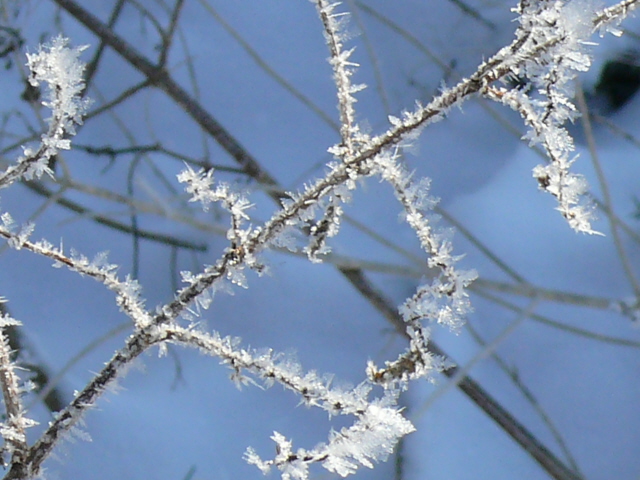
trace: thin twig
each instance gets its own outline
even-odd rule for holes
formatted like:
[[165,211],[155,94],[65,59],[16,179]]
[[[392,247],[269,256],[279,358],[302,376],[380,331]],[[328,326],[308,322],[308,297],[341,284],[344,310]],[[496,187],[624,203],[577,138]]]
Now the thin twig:
[[[592,162],[597,177],[603,197],[603,202],[606,212],[610,212],[614,211],[613,204],[606,177],[600,163],[599,157],[595,143],[588,107],[580,84],[578,82],[576,92],[576,98],[578,107],[581,113],[581,120]],[[611,216],[607,215],[611,233],[616,250],[626,276],[637,300],[640,302],[640,284],[631,266],[630,260],[623,245],[618,229],[617,223]]]
[[[614,337],[592,332],[557,321],[535,313],[530,316],[532,320],[556,329],[564,331],[588,339],[619,346],[635,348],[640,348],[640,342],[621,338]],[[521,311],[521,307],[514,303],[505,300],[482,289],[476,289],[474,293],[496,304],[516,313]]]
[[[78,214],[92,218],[97,223],[129,235],[133,232],[132,227],[100,214],[98,214],[83,206],[64,198],[56,198],[55,202],[64,207]],[[185,240],[178,239],[171,236],[139,229],[140,238],[186,249],[203,252],[208,250],[206,244],[198,244]],[[55,196],[53,192],[39,182],[26,182],[25,184],[30,190],[39,195],[47,197]]]
[[158,66],[165,66],[167,62],[169,53],[174,39],[180,13],[184,4],[184,0],[176,0],[175,6],[171,14],[169,26],[162,34],[162,45],[158,62]]
[[497,27],[494,23],[487,19],[483,17],[481,13],[476,9],[461,0],[448,0],[455,5],[466,14],[473,18],[486,27],[493,31],[495,31]]
[[[533,393],[524,383],[518,374],[516,369],[508,365],[506,361],[494,351],[491,356],[496,362],[501,370],[506,373],[528,402],[532,405],[555,439],[565,456],[570,466],[579,476],[583,476],[575,458],[561,434],[549,415],[540,404]],[[468,322],[466,328],[479,345],[485,347],[486,343],[472,325]]]

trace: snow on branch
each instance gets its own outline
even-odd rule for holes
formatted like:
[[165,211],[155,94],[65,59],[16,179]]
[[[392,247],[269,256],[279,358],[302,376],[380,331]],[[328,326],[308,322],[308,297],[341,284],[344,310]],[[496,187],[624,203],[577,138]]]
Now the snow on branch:
[[594,31],[599,31],[601,35],[607,32],[617,36],[622,35],[622,31],[617,28],[620,24],[631,12],[637,8],[640,3],[640,0],[624,0],[616,4],[600,11],[593,17],[593,27]]
[[344,31],[348,12],[335,12],[336,7],[340,5],[340,2],[332,3],[326,0],[311,0],[316,5],[320,19],[324,28],[324,34],[330,54],[329,61],[334,71],[334,81],[336,86],[340,116],[340,130],[342,141],[340,145],[335,147],[334,154],[345,161],[350,161],[354,154],[354,149],[358,141],[364,138],[355,122],[355,113],[354,104],[356,100],[353,95],[367,87],[363,84],[351,84],[351,78],[358,64],[349,60],[355,49],[344,50],[342,41],[346,35]]
[[[639,2],[627,0],[598,14],[577,0],[569,4],[556,0],[522,0],[517,9],[521,21],[514,41],[479,66],[475,73],[443,91],[426,105],[390,118],[387,130],[376,136],[363,135],[356,124],[353,94],[361,88],[350,83],[357,65],[349,59],[354,50],[344,50],[344,13],[336,12],[337,3],[315,0],[329,49],[341,119],[341,139],[329,151],[335,156],[324,175],[282,200],[281,208],[260,226],[250,225],[247,210],[252,206],[247,197],[223,183],[215,184],[212,170],[195,172],[189,167],[178,176],[193,200],[201,203],[205,211],[211,203],[219,203],[230,213],[229,245],[214,263],[195,273],[183,272],[184,286],[171,301],[151,312],[146,310],[138,282],[127,277],[123,282],[116,275],[117,267],[100,254],[92,261],[74,251],[69,255],[45,241],[31,242],[32,224],[18,229],[8,213],[0,216],[0,233],[13,248],[30,251],[53,260],[57,265],[96,279],[116,293],[116,302],[135,325],[134,331],[106,365],[59,414],[36,443],[28,448],[23,430],[30,425],[20,404],[20,391],[3,329],[12,322],[7,316],[0,319],[0,379],[8,418],[0,428],[5,443],[3,452],[12,455],[8,479],[33,478],[60,439],[73,430],[82,416],[139,355],[154,346],[170,342],[197,349],[222,360],[231,370],[231,378],[239,385],[254,383],[268,387],[276,383],[298,395],[304,404],[325,410],[330,415],[353,415],[353,425],[329,433],[327,442],[310,449],[294,449],[292,442],[277,432],[272,437],[276,444],[276,456],[264,461],[250,448],[244,458],[265,473],[275,466],[286,480],[308,479],[310,465],[316,463],[343,477],[386,458],[401,438],[414,430],[397,405],[398,394],[413,380],[427,377],[447,367],[446,360],[432,355],[428,344],[431,325],[443,323],[456,331],[471,308],[466,290],[477,274],[459,270],[448,231],[437,228],[431,211],[436,201],[428,195],[429,181],[415,179],[398,161],[400,149],[411,144],[425,126],[443,118],[451,108],[479,93],[520,111],[530,129],[528,139],[545,147],[551,163],[534,170],[540,186],[558,199],[559,208],[574,229],[592,234],[590,210],[580,202],[587,186],[581,177],[570,172],[573,142],[561,124],[577,115],[570,99],[574,73],[590,67],[583,45],[591,31],[613,25]],[[239,340],[197,330],[192,318],[210,305],[215,291],[231,285],[247,286],[245,270],[263,271],[260,253],[276,245],[304,251],[311,262],[319,262],[330,249],[329,240],[339,232],[343,209],[361,180],[374,176],[391,185],[405,221],[415,232],[426,255],[425,266],[436,274],[399,307],[410,340],[404,352],[381,367],[367,364],[363,382],[350,389],[331,386],[331,377],[303,371],[296,361],[269,350],[259,351],[242,348]],[[57,37],[28,58],[32,86],[46,81],[49,87],[44,105],[52,109],[49,126],[37,150],[26,149],[19,162],[0,175],[0,188],[50,172],[46,162],[59,150],[69,148],[69,139],[89,103],[81,99],[83,66],[78,57],[83,48],[69,49],[67,39]],[[529,90],[496,88],[495,81],[514,74],[530,81]],[[303,234],[307,242],[305,246],[296,245]],[[371,392],[382,391],[377,398]]]
[[350,428],[344,428],[339,432],[330,432],[328,444],[321,444],[310,450],[300,449],[293,451],[292,442],[276,432],[272,438],[276,443],[277,456],[272,460],[263,461],[251,447],[244,456],[248,462],[257,466],[266,474],[273,465],[281,470],[283,479],[307,479],[308,465],[319,462],[326,469],[343,477],[355,473],[359,466],[373,467],[373,461],[384,460],[400,438],[415,430],[413,425],[403,417],[396,406],[397,392],[389,389],[382,398],[368,400],[372,387],[367,381],[351,389],[331,387],[332,376],[321,377],[314,371],[303,373],[301,366],[293,359],[269,350],[263,352],[246,350],[239,346],[239,340],[228,337],[222,338],[217,333],[209,334],[188,328],[171,325],[163,329],[167,341],[198,348],[205,353],[221,359],[232,371],[231,378],[239,385],[255,382],[245,375],[245,371],[260,379],[265,388],[277,383],[299,395],[306,406],[315,406],[325,410],[331,415],[355,415],[356,421]]
[[[3,455],[7,453],[11,455],[10,464],[24,464],[28,448],[26,434],[26,429],[38,423],[26,417],[21,398],[25,389],[20,386],[20,380],[16,372],[17,368],[12,358],[13,353],[10,348],[6,328],[13,326],[19,326],[20,323],[4,312],[0,318],[0,381],[6,413],[5,421],[0,426],[0,434],[4,442],[1,453],[0,460],[4,466],[7,462]],[[5,302],[3,298],[0,302]]]
[[[511,68],[513,75],[531,83],[523,88],[487,88],[486,96],[501,102],[519,112],[531,130],[525,137],[532,145],[540,143],[545,147],[550,164],[537,166],[533,173],[541,189],[553,195],[558,200],[558,209],[575,231],[592,234],[598,233],[591,228],[593,207],[583,200],[588,188],[587,183],[583,176],[571,172],[570,168],[575,159],[571,157],[574,147],[573,140],[563,125],[568,121],[573,121],[579,114],[570,99],[573,95],[573,81],[577,73],[589,69],[591,62],[584,45],[592,32],[591,20],[595,13],[588,1],[574,1],[568,4],[555,0],[546,0],[533,2],[522,2],[516,10],[519,15],[520,26],[516,34],[520,44],[520,53],[526,59]],[[547,46],[543,51],[539,51],[540,45]],[[532,50],[538,54],[531,55]]]
[[[202,170],[196,172],[188,166],[185,170],[178,175],[178,181],[186,184],[186,191],[193,197],[189,200],[193,202],[198,201],[202,204],[203,209],[207,211],[210,203],[220,203],[231,215],[231,227],[228,231],[227,235],[227,239],[231,241],[232,245],[238,245],[246,240],[249,230],[242,230],[241,227],[245,221],[250,219],[245,211],[249,209],[253,206],[244,194],[234,191],[228,183],[220,183],[213,189],[214,182],[213,177],[213,169],[206,171]],[[255,263],[251,264],[255,267]]]
[[420,378],[428,378],[435,372],[441,371],[448,366],[447,362],[431,353],[428,346],[429,329],[424,327],[423,322],[447,325],[454,330],[458,330],[471,308],[466,288],[477,276],[476,271],[459,271],[455,265],[460,257],[452,256],[452,245],[447,232],[434,227],[436,217],[428,213],[438,201],[428,195],[429,179],[414,181],[411,174],[397,161],[398,148],[388,154],[376,156],[375,161],[379,176],[392,186],[396,197],[404,210],[404,219],[416,233],[423,249],[429,256],[425,266],[440,272],[431,282],[420,286],[415,294],[400,307],[400,313],[407,326],[407,333],[410,339],[409,347],[394,362],[387,362],[382,370],[369,361],[367,372],[370,381],[380,384],[388,388],[407,388],[408,381]]
[[120,280],[116,274],[118,266],[107,262],[107,257],[105,253],[100,253],[90,260],[85,256],[73,250],[70,255],[66,255],[61,247],[56,247],[45,240],[34,242],[28,240],[28,236],[34,228],[32,223],[18,230],[8,212],[1,215],[0,236],[6,238],[11,246],[16,249],[24,249],[48,258],[54,261],[53,266],[58,268],[64,266],[81,275],[89,276],[102,283],[110,290],[116,292],[116,302],[123,312],[128,315],[136,326],[140,328],[150,323],[150,316],[144,306],[144,301],[141,297],[140,292],[141,288],[137,281],[127,276],[124,281]]
[[[73,430],[84,412],[91,407],[117,377],[123,374],[134,359],[151,346],[171,341],[199,348],[220,358],[232,368],[234,380],[240,383],[248,381],[242,371],[250,371],[268,384],[276,382],[296,392],[308,405],[323,408],[331,414],[356,415],[354,426],[337,434],[331,434],[327,446],[304,453],[305,463],[310,463],[309,457],[324,464],[326,468],[344,475],[354,472],[358,465],[369,466],[389,453],[399,438],[414,429],[392,405],[395,392],[391,387],[380,400],[368,400],[372,385],[368,381],[350,390],[330,388],[330,380],[311,372],[303,374],[298,366],[274,353],[263,354],[242,349],[236,341],[221,338],[215,333],[208,335],[179,327],[177,322],[181,316],[190,321],[191,305],[207,308],[211,298],[209,291],[218,288],[227,281],[246,287],[243,271],[246,267],[261,271],[262,266],[256,259],[259,253],[278,241],[291,228],[308,230],[311,236],[307,252],[311,260],[319,260],[318,255],[327,250],[326,240],[337,233],[342,203],[348,201],[357,180],[378,173],[371,160],[379,153],[373,151],[356,162],[337,162],[330,165],[326,176],[309,185],[304,191],[283,202],[283,208],[261,227],[240,228],[249,217],[245,212],[250,205],[244,196],[236,194],[227,185],[214,185],[212,172],[195,172],[188,169],[179,176],[194,200],[202,203],[205,209],[212,202],[220,202],[232,215],[228,237],[231,243],[217,262],[197,274],[184,273],[183,278],[189,284],[178,293],[173,301],[157,309],[154,315],[146,311],[136,282],[128,278],[124,282],[117,279],[115,266],[107,263],[105,256],[98,256],[93,262],[78,254],[67,255],[46,241],[32,242],[28,238],[33,228],[31,224],[19,229],[8,214],[3,215],[0,233],[14,248],[28,250],[54,260],[55,264],[94,278],[116,292],[118,305],[134,322],[136,329],[123,348],[119,350],[105,367],[57,417],[40,439],[24,454],[25,462],[13,464],[8,478],[23,478],[23,470],[29,476],[38,472],[41,464],[61,438]],[[70,127],[69,118],[61,114],[52,120],[53,138],[59,138]],[[43,62],[56,72],[46,61],[52,60],[43,52],[34,61],[34,68],[39,71],[38,62]],[[65,102],[55,103],[53,96],[49,104],[58,110],[71,110],[60,106]],[[60,40],[50,48],[57,52],[67,44]],[[50,79],[56,75],[43,73],[37,75]],[[283,473],[289,468],[280,463]],[[63,55],[52,58],[68,59]]]
[[113,385],[116,380],[126,374],[137,357],[153,346],[160,344],[168,339],[165,330],[154,325],[146,325],[138,330],[126,340],[125,345],[116,352],[101,371],[93,377],[81,391],[76,393],[74,400],[61,411],[57,413],[54,419],[38,440],[30,447],[26,453],[24,462],[16,463],[12,462],[10,470],[4,478],[6,480],[24,480],[31,479],[40,474],[42,464],[51,454],[54,448],[64,439],[74,434],[87,435],[79,432],[78,425],[82,423],[82,417],[86,411],[94,407],[99,398]]
[[82,124],[82,117],[91,102],[80,97],[84,87],[84,81],[82,76],[85,66],[79,59],[80,53],[88,47],[68,48],[69,40],[61,36],[57,36],[50,43],[40,47],[38,53],[27,55],[27,64],[30,70],[29,83],[35,88],[43,82],[47,84],[45,99],[42,104],[52,110],[52,116],[48,119],[49,129],[41,137],[41,145],[36,149],[26,147],[16,165],[10,167],[0,175],[0,188],[6,187],[18,179],[29,180],[40,177],[43,173],[52,174],[47,162],[60,150],[70,149],[70,143],[66,136],[75,134],[75,124]]
[[598,12],[592,0],[576,0],[569,2],[561,0],[521,0],[515,11],[519,16],[520,26],[515,34],[517,49],[512,52],[515,61],[509,69],[514,77],[529,83],[524,87],[509,88],[488,86],[481,92],[487,97],[502,103],[519,112],[530,129],[524,138],[530,141],[530,145],[542,144],[549,159],[549,164],[536,166],[532,172],[540,188],[554,196],[558,203],[557,209],[575,231],[590,234],[599,234],[592,227],[594,207],[586,198],[588,186],[584,176],[570,172],[570,168],[575,161],[573,140],[563,125],[568,121],[573,121],[579,114],[571,99],[574,95],[573,82],[578,72],[587,71],[591,65],[591,59],[586,50],[588,39],[596,30],[620,34],[616,27],[629,12],[638,6],[638,0],[627,0]]
[[325,469],[342,477],[353,474],[362,466],[374,468],[373,461],[384,461],[393,450],[399,439],[415,430],[412,424],[401,415],[397,408],[388,405],[388,399],[381,399],[368,404],[365,411],[358,415],[358,419],[351,427],[343,428],[338,432],[332,431],[327,444],[322,443],[311,450],[300,449],[293,451],[292,442],[276,431],[272,437],[276,445],[277,456],[272,460],[263,461],[252,448],[247,449],[245,456],[247,462],[256,466],[266,475],[274,466],[280,470],[283,480],[305,480],[309,477],[308,467],[314,463],[320,463]]

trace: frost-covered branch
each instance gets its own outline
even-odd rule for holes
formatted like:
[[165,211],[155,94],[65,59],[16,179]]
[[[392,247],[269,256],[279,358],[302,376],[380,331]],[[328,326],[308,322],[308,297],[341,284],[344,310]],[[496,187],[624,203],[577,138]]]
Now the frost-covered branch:
[[440,271],[440,275],[436,275],[431,283],[420,286],[415,294],[400,307],[400,313],[407,326],[406,330],[410,341],[409,347],[394,362],[387,362],[384,368],[380,369],[370,362],[367,368],[368,377],[372,382],[381,384],[388,388],[398,386],[406,388],[408,381],[428,376],[445,369],[448,365],[445,359],[432,354],[428,346],[429,330],[423,327],[423,322],[447,325],[454,330],[458,329],[471,309],[466,288],[477,276],[474,271],[460,271],[455,267],[458,257],[452,256],[452,246],[446,231],[441,231],[433,226],[436,217],[427,213],[436,205],[437,201],[428,195],[429,179],[413,181],[411,176],[401,164],[396,161],[395,153],[376,158],[379,175],[392,185],[396,197],[404,209],[404,218],[416,233],[424,250],[429,254],[426,266]]
[[537,166],[533,172],[540,188],[554,196],[558,202],[557,208],[575,231],[592,234],[597,233],[592,227],[594,206],[584,199],[589,187],[582,175],[571,173],[570,168],[576,158],[571,156],[574,149],[573,140],[563,125],[568,121],[573,121],[579,114],[571,99],[574,93],[573,82],[577,74],[589,69],[591,60],[585,49],[589,38],[595,31],[619,33],[615,28],[629,12],[638,6],[638,0],[627,0],[597,13],[591,0],[576,0],[569,2],[558,0],[522,0],[514,11],[519,15],[520,26],[515,34],[518,45],[518,62],[511,67],[511,73],[517,78],[530,82],[526,87],[509,89],[490,87],[482,91],[487,97],[500,102],[519,112],[530,130],[525,137],[531,145],[542,144],[549,159],[549,164]]
[[316,4],[319,16],[324,28],[324,34],[330,55],[329,61],[334,71],[334,81],[336,86],[340,116],[340,131],[342,139],[340,146],[336,147],[336,155],[346,161],[350,160],[355,152],[354,149],[361,135],[358,127],[355,122],[355,113],[354,104],[356,100],[353,95],[366,87],[362,84],[352,85],[351,78],[355,68],[360,65],[349,60],[355,49],[343,50],[343,40],[346,35],[344,31],[348,12],[335,12],[336,7],[341,3],[324,0],[310,0]]
[[273,465],[281,471],[283,479],[307,479],[308,466],[313,463],[320,463],[328,470],[344,477],[355,472],[361,466],[373,467],[373,461],[384,460],[401,437],[415,430],[413,425],[403,417],[395,405],[397,392],[389,391],[380,399],[368,400],[373,386],[366,381],[352,389],[331,387],[332,376],[321,377],[314,371],[303,373],[301,367],[295,360],[269,350],[263,352],[246,350],[239,346],[239,340],[175,326],[164,328],[167,340],[189,347],[196,347],[205,353],[221,359],[232,371],[232,379],[240,385],[253,381],[245,375],[245,371],[258,378],[266,388],[277,383],[299,395],[306,406],[315,406],[325,410],[331,415],[354,415],[357,420],[351,427],[330,433],[328,443],[318,445],[313,450],[299,449],[293,451],[291,442],[277,432],[272,437],[276,444],[277,455],[273,460],[263,461],[252,448],[248,448],[246,455],[247,461],[257,466],[266,474]]
[[34,228],[33,224],[28,224],[18,230],[9,214],[4,212],[0,218],[0,235],[8,240],[10,246],[16,249],[24,249],[48,258],[54,261],[53,266],[58,267],[65,266],[71,270],[83,275],[89,276],[102,283],[110,290],[116,292],[116,303],[131,319],[138,328],[150,323],[150,317],[144,306],[144,302],[140,296],[140,287],[137,281],[129,277],[122,281],[116,276],[117,265],[108,263],[106,254],[102,253],[95,256],[94,260],[90,260],[85,256],[72,250],[71,255],[67,255],[63,252],[62,247],[56,247],[45,240],[37,242],[28,241],[28,237]]
[[[0,384],[7,417],[0,427],[0,434],[4,442],[2,449],[2,454],[7,453],[11,454],[10,464],[24,465],[28,449],[26,433],[26,429],[38,423],[26,417],[21,397],[26,388],[20,386],[19,378],[16,372],[17,367],[12,358],[12,353],[6,331],[7,327],[20,325],[20,322],[13,319],[7,314],[2,314],[0,321]],[[1,464],[6,465],[5,458],[0,458]]]
[[533,145],[542,142],[551,163],[535,167],[533,174],[541,188],[557,198],[558,209],[575,231],[587,233],[596,233],[591,227],[593,207],[583,204],[583,196],[587,191],[587,183],[583,176],[572,173],[570,167],[575,159],[570,157],[574,147],[572,138],[563,126],[568,121],[573,121],[579,114],[570,99],[573,95],[573,81],[577,73],[588,69],[591,62],[583,46],[593,30],[591,22],[584,20],[593,14],[587,9],[587,15],[577,10],[589,8],[585,2],[572,2],[568,4],[554,0],[546,0],[534,2],[522,2],[516,11],[519,15],[520,27],[515,35],[522,43],[521,51],[525,52],[535,50],[541,45],[549,45],[545,50],[514,66],[511,71],[516,77],[528,80],[531,84],[524,88],[504,89],[487,88],[485,92],[488,97],[501,102],[519,112],[531,130],[525,137]]
[[283,480],[304,480],[308,478],[308,467],[314,463],[320,463],[326,470],[344,477],[355,473],[362,466],[373,468],[373,461],[384,461],[393,450],[399,439],[415,430],[412,424],[394,407],[395,399],[381,399],[368,404],[365,411],[358,415],[358,419],[351,427],[343,428],[338,432],[332,431],[327,444],[320,444],[311,450],[301,449],[293,450],[291,441],[276,431],[272,437],[276,445],[277,456],[272,460],[263,461],[253,449],[249,448],[244,456],[247,462],[257,466],[265,475],[274,466],[281,471]]
[[617,27],[622,21],[640,5],[640,0],[624,0],[614,5],[606,8],[598,12],[593,19],[593,29],[602,33],[609,32],[619,37],[622,33]]
[[85,412],[94,406],[98,400],[115,380],[124,375],[131,366],[136,358],[152,346],[166,340],[166,332],[151,325],[138,330],[127,341],[124,347],[117,351],[106,365],[87,385],[83,390],[77,393],[73,401],[58,414],[38,440],[28,450],[24,460],[19,463],[12,463],[9,472],[5,475],[4,480],[30,479],[36,477],[40,472],[42,464],[48,457],[60,440],[73,433]]
[[49,127],[47,132],[43,134],[38,148],[25,148],[16,165],[10,167],[0,175],[0,188],[4,188],[22,178],[28,180],[39,177],[44,173],[53,174],[47,162],[60,150],[70,149],[70,142],[65,136],[75,134],[75,124],[82,124],[82,117],[90,102],[80,97],[84,86],[83,78],[84,64],[79,61],[79,55],[86,47],[69,48],[67,39],[57,35],[49,44],[40,47],[38,53],[27,55],[30,71],[29,82],[31,86],[37,87],[43,82],[47,84],[45,100],[41,103],[52,110],[52,115],[48,121]]
[[[23,431],[31,424],[24,416],[17,377],[3,329],[10,321],[7,316],[0,323],[0,379],[8,417],[0,430],[5,442],[4,452],[12,454],[7,479],[34,478],[61,438],[71,433],[83,415],[145,350],[170,343],[196,348],[219,359],[231,369],[231,378],[238,384],[255,383],[268,387],[277,383],[301,398],[304,404],[325,410],[329,415],[352,415],[353,425],[328,434],[327,442],[310,449],[294,448],[292,442],[277,432],[272,437],[276,444],[276,456],[264,461],[250,448],[245,459],[265,473],[273,466],[281,471],[283,479],[307,479],[309,466],[315,463],[344,477],[387,457],[399,440],[414,429],[397,405],[398,393],[416,379],[427,378],[449,366],[444,358],[432,354],[428,346],[431,325],[440,323],[457,330],[471,308],[466,290],[476,274],[459,270],[448,231],[438,229],[430,211],[436,203],[428,193],[429,181],[416,180],[397,160],[402,150],[416,139],[422,128],[445,117],[449,110],[477,93],[497,100],[520,112],[530,129],[529,140],[544,145],[551,163],[534,170],[540,186],[558,199],[559,209],[575,230],[593,234],[589,210],[580,200],[587,187],[580,176],[571,173],[573,142],[562,125],[577,114],[570,101],[572,76],[590,65],[582,46],[593,30],[615,22],[637,4],[629,0],[602,12],[575,12],[581,4],[553,0],[521,1],[517,10],[521,22],[514,41],[478,67],[474,74],[441,92],[428,104],[389,118],[389,127],[379,135],[364,135],[357,124],[354,95],[361,87],[350,83],[357,64],[349,60],[354,50],[344,50],[344,13],[336,13],[336,5],[323,0],[314,0],[323,26],[337,91],[342,138],[329,150],[335,157],[321,177],[281,199],[281,207],[262,225],[252,225],[247,210],[252,206],[247,196],[225,183],[216,183],[212,170],[193,171],[189,166],[178,176],[193,200],[201,203],[205,210],[215,202],[229,213],[228,244],[217,260],[197,272],[181,272],[185,285],[171,301],[147,312],[138,283],[127,277],[122,281],[102,254],[92,261],[77,253],[69,254],[45,241],[31,242],[32,225],[17,228],[9,214],[1,215],[0,233],[14,249],[31,251],[73,271],[94,278],[116,293],[116,302],[134,324],[132,335],[66,408],[59,413],[40,438],[29,448]],[[199,330],[194,321],[213,301],[215,291],[247,286],[246,270],[265,271],[261,253],[276,246],[306,253],[311,262],[319,262],[331,248],[329,242],[339,231],[344,207],[361,180],[376,176],[391,186],[407,224],[414,230],[426,255],[425,266],[437,273],[398,308],[409,340],[406,350],[382,367],[367,364],[363,381],[353,388],[333,388],[330,377],[304,371],[295,361],[269,349],[262,351],[243,348],[238,340]],[[49,173],[48,160],[60,149],[69,149],[69,139],[88,104],[81,99],[83,66],[77,58],[83,48],[69,49],[67,40],[59,37],[27,58],[33,86],[45,81],[50,87],[44,104],[53,111],[48,130],[36,151],[27,149],[17,163],[0,175],[0,187]],[[529,89],[496,88],[495,82],[514,74],[530,82]]]

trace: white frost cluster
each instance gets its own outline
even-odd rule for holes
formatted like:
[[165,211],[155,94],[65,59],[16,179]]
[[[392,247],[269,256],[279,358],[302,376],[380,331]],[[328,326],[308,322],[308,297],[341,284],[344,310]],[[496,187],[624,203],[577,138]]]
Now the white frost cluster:
[[366,136],[362,135],[356,122],[354,105],[357,100],[353,95],[367,87],[363,84],[352,84],[351,78],[359,64],[349,60],[355,49],[343,50],[343,44],[345,25],[348,16],[348,12],[337,12],[336,9],[341,3],[328,0],[310,0],[316,5],[319,16],[324,28],[323,32],[330,54],[329,60],[334,72],[334,82],[337,90],[338,106],[340,117],[340,131],[342,143],[332,148],[332,153],[347,162],[353,159],[358,145]]
[[575,231],[592,234],[597,233],[591,226],[594,208],[584,199],[589,187],[582,175],[571,173],[570,168],[575,159],[572,155],[574,148],[573,140],[563,125],[568,121],[573,121],[579,114],[571,99],[574,95],[573,82],[577,73],[588,70],[592,62],[584,47],[593,30],[592,20],[595,10],[590,0],[575,0],[569,3],[559,0],[522,1],[516,11],[519,15],[520,26],[516,36],[522,44],[516,55],[521,55],[526,59],[510,69],[515,76],[531,83],[527,87],[489,92],[493,98],[509,106],[520,113],[530,129],[525,137],[531,145],[540,144],[545,148],[550,162],[536,167],[533,172],[540,188],[554,196],[558,202],[558,209]]
[[213,169],[206,171],[202,169],[197,172],[188,167],[177,176],[180,182],[186,184],[186,190],[191,196],[190,202],[200,202],[204,210],[207,211],[211,203],[219,203],[231,214],[231,226],[227,234],[227,238],[231,241],[233,245],[238,245],[246,241],[250,230],[246,230],[240,229],[244,222],[250,219],[246,211],[253,206],[244,194],[236,191],[227,183],[222,183],[214,184]]
[[355,473],[362,466],[373,468],[375,461],[384,461],[393,450],[399,439],[415,430],[414,426],[402,416],[398,409],[388,404],[388,397],[369,403],[364,411],[358,414],[358,419],[352,426],[343,428],[339,431],[332,431],[327,444],[320,444],[311,450],[299,449],[294,452],[292,442],[276,431],[272,437],[276,445],[277,456],[271,461],[263,461],[252,448],[247,449],[245,457],[248,463],[255,465],[265,474],[273,467],[280,469],[283,480],[307,480],[309,473],[309,464],[319,463],[327,470],[344,478]]
[[47,162],[60,150],[70,149],[70,142],[66,135],[75,135],[75,124],[82,124],[82,116],[90,104],[89,100],[80,98],[84,87],[83,73],[85,66],[79,59],[79,55],[86,47],[69,48],[67,39],[58,35],[48,44],[39,48],[38,53],[27,55],[27,64],[30,70],[29,83],[36,88],[44,82],[47,86],[43,105],[51,109],[52,114],[48,121],[48,131],[41,136],[41,143],[38,148],[24,148],[24,152],[18,163],[0,174],[0,187],[6,187],[20,178],[28,180],[40,177],[43,173],[52,174]]
[[83,73],[86,65],[79,61],[79,54],[89,47],[85,46],[69,48],[69,40],[59,35],[48,44],[40,47],[37,54],[27,54],[27,64],[31,72],[28,80],[32,86],[37,87],[44,82],[48,85],[45,99],[42,104],[53,111],[53,115],[49,121],[53,129],[53,136],[57,138],[57,144],[51,146],[54,148],[69,149],[70,143],[61,139],[63,132],[75,134],[74,124],[82,124],[82,116],[89,104],[87,100],[82,100],[81,95],[84,88]]

